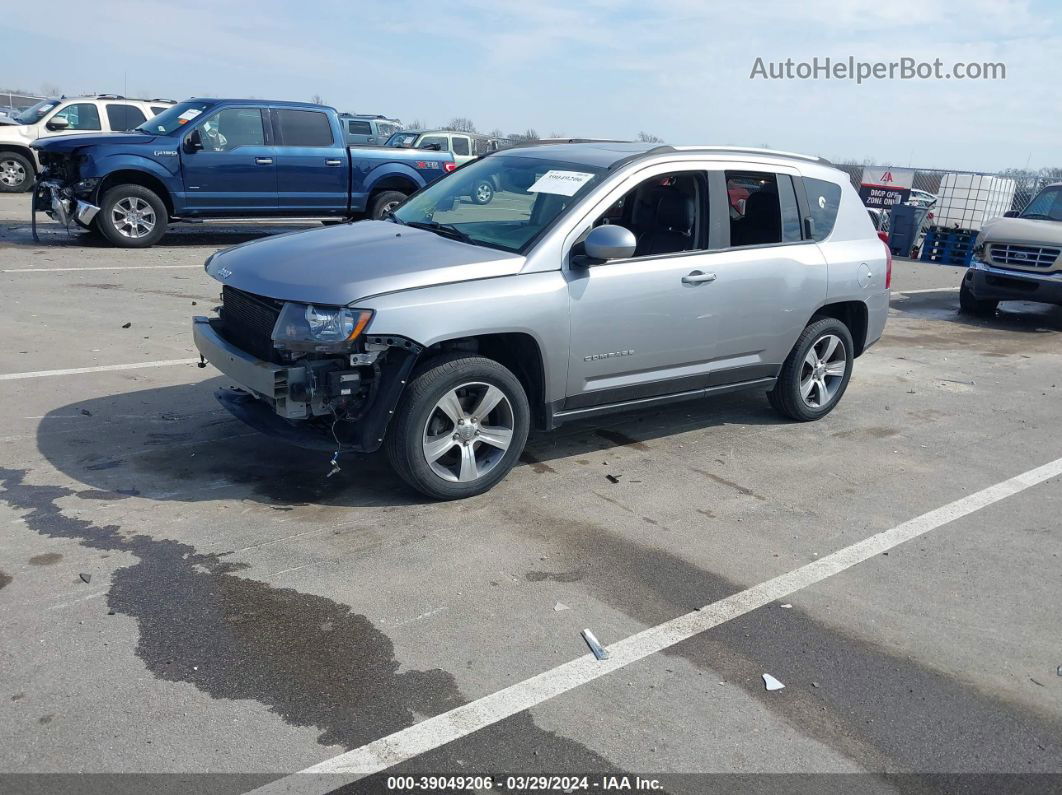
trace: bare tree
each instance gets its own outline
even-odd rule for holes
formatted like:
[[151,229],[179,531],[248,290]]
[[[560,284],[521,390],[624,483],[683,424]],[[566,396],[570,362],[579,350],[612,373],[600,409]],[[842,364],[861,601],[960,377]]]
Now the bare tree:
[[488,133],[489,137],[494,138],[505,138],[506,136],[500,128],[494,128]]
[[663,143],[664,140],[652,134],[647,133],[641,130],[637,135],[637,140],[641,142],[652,143]]
[[507,137],[514,142],[520,143],[539,140],[540,136],[538,134],[533,128],[529,128],[523,133],[510,133]]
[[419,131],[427,129],[426,123],[422,119],[418,118],[412,121],[406,125],[404,129],[415,131]]
[[477,131],[475,126],[472,120],[464,117],[456,117],[451,119],[447,127],[452,130],[470,133],[476,133]]
[[55,97],[61,95],[61,88],[55,84],[47,82],[42,82],[41,87],[41,92],[44,97]]
[[311,103],[321,105],[325,104],[323,98],[318,94],[314,94],[311,98]]

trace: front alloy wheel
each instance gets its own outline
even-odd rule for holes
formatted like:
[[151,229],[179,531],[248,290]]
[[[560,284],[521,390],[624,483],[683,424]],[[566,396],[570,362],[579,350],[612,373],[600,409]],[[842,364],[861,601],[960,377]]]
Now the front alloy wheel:
[[514,418],[511,404],[499,387],[484,383],[468,383],[447,392],[436,404],[425,425],[422,441],[423,454],[433,472],[445,480],[457,482],[472,482],[489,473],[503,459],[513,440]]

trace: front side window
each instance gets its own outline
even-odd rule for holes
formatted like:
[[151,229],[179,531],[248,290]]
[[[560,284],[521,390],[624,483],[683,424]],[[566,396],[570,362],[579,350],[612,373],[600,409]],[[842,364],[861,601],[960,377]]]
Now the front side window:
[[334,142],[328,117],[325,113],[317,111],[280,109],[274,112],[279,123],[281,142],[284,146],[327,147],[332,146]]
[[1035,197],[1020,215],[1020,217],[1036,220],[1045,220],[1062,221],[1062,186],[1053,186],[1044,189]]
[[252,108],[230,108],[218,112],[204,122],[199,129],[204,151],[215,151],[219,152],[230,151],[241,146],[261,146],[265,144],[264,128],[260,110]]
[[808,202],[810,217],[813,222],[812,239],[816,241],[824,240],[832,232],[838,211],[841,195],[841,187],[834,182],[804,177],[803,181]]
[[67,106],[55,114],[52,118],[65,118],[69,124],[67,130],[101,130],[99,111],[94,103],[76,103]]
[[763,172],[727,172],[725,173],[730,217],[730,243],[732,247],[777,244],[783,242],[782,218],[778,187],[778,180],[775,174]]
[[470,153],[469,139],[461,136],[454,136],[452,139],[452,150],[455,155],[469,155]]
[[[543,158],[499,155],[476,161],[420,191],[393,212],[393,216],[398,223],[425,229],[469,243],[515,252],[523,252],[567,210],[573,206],[608,173],[604,168]],[[490,185],[490,198],[485,204],[472,197],[483,196],[480,187]]]
[[142,111],[135,106],[123,104],[106,104],[106,111],[109,125],[112,131],[126,131],[131,130],[144,123],[146,119]]
[[594,226],[610,224],[622,226],[632,231],[637,241],[634,257],[656,256],[704,249],[706,245],[706,181],[703,172],[677,172],[652,177],[640,183],[607,208],[595,222]]

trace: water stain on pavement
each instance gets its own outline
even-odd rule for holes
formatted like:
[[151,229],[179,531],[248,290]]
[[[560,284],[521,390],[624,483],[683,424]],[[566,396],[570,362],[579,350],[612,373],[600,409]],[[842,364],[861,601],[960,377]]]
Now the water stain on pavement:
[[647,451],[651,449],[647,444],[619,431],[610,429],[596,429],[595,435],[608,441],[617,446],[627,446],[640,451]]
[[760,501],[766,501],[765,497],[744,486],[707,471],[691,467],[691,471],[698,473],[719,484],[732,489],[746,496],[750,496]]
[[34,556],[28,559],[28,564],[36,566],[45,566],[55,564],[62,560],[63,555],[58,553],[47,553]]
[[[326,598],[235,576],[244,565],[223,561],[218,554],[201,554],[188,544],[132,532],[117,525],[100,525],[64,514],[57,502],[77,493],[65,487],[26,484],[25,471],[0,468],[0,501],[23,513],[26,526],[45,537],[76,540],[87,548],[132,554],[138,561],[113,573],[106,603],[110,610],[135,619],[140,633],[135,653],[159,680],[189,683],[216,699],[249,699],[263,704],[289,724],[319,728],[319,743],[354,748],[414,724],[415,716],[432,716],[465,703],[452,675],[442,669],[400,671],[391,640],[365,616]],[[542,764],[547,767],[551,758],[571,758],[574,770],[612,770],[616,767],[580,744],[537,728],[528,716],[517,720],[524,743],[544,750]],[[485,749],[465,768],[496,773],[503,757]]]

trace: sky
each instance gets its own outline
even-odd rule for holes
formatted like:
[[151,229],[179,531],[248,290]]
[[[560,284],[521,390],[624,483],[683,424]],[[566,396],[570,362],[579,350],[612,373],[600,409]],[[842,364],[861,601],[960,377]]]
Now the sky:
[[[69,94],[99,92],[180,99],[195,95],[307,100],[316,95],[343,111],[383,114],[440,127],[456,116],[471,118],[479,129],[631,139],[642,130],[670,143],[762,146],[820,155],[835,161],[981,171],[1062,166],[1062,92],[1058,57],[1062,49],[1062,3],[1051,0],[878,0],[873,2],[661,0],[451,0],[447,2],[318,0],[177,0],[50,0],[45,7],[11,2],[4,12],[5,41],[0,53],[0,87],[40,90],[50,84]],[[1004,62],[1005,80],[777,80],[749,79],[758,57],[765,63],[851,58],[864,61],[941,60],[948,71],[954,62]]]

